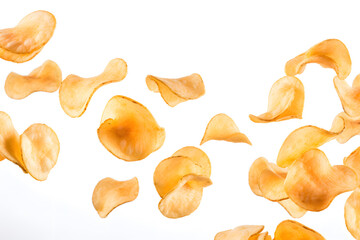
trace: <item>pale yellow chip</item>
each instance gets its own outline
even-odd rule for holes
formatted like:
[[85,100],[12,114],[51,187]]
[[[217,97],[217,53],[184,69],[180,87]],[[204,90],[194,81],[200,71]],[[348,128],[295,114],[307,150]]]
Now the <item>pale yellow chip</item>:
[[360,239],[360,189],[358,188],[350,195],[345,204],[345,220],[346,226],[348,230],[352,235],[355,239]]
[[89,103],[91,98],[97,89],[102,86],[109,83],[118,82],[122,80],[126,77],[127,73],[127,65],[125,61],[119,58],[117,58],[110,61],[103,72],[99,75],[95,77],[87,78],[82,78],[76,75],[71,75],[67,76],[61,84],[60,88],[59,93],[60,102],[61,106],[67,115],[74,118],[79,117],[84,113]]
[[238,127],[235,123],[228,115],[222,113],[214,116],[209,122],[207,126],[203,137],[200,144],[201,145],[206,142],[210,140],[222,140],[236,143],[243,142],[248,144],[251,145],[251,143],[247,136],[239,131]]
[[46,11],[41,10],[30,13],[26,16],[19,22],[17,26],[13,28],[9,28],[0,30],[0,57],[6,60],[16,62],[24,62],[32,59],[35,55],[39,53],[45,44],[49,41],[52,36],[56,26],[56,20],[54,16],[50,13]]
[[360,74],[358,75],[357,75],[353,82],[352,87],[351,88],[347,82],[342,80],[337,77],[334,78],[333,82],[338,95],[345,113],[346,113],[351,117],[356,118],[360,118],[360,83],[359,85],[360,79]]
[[29,174],[37,180],[42,181],[46,180],[51,170],[55,165],[57,161],[60,149],[60,144],[56,134],[51,128],[44,124],[34,124],[27,128],[24,132],[20,137],[20,142],[22,153],[22,158],[25,166]]
[[323,68],[330,68],[334,69],[339,79],[343,80],[350,74],[351,68],[351,61],[349,52],[344,43],[337,39],[329,39],[319,43],[312,47],[307,51],[288,61],[285,67],[285,71],[288,76],[294,76],[303,72],[307,63],[316,63],[320,64]]
[[289,220],[285,220],[278,225],[275,231],[274,238],[276,240],[325,240],[325,238],[314,230],[295,221]]
[[252,236],[255,236],[259,234],[263,231],[264,227],[265,226],[259,225],[243,225],[245,226],[240,226],[233,229],[217,233],[214,240],[247,240],[251,239]]
[[189,100],[193,100],[198,98],[205,94],[205,87],[202,79],[199,74],[193,74],[188,76],[180,78],[174,79],[165,78],[161,78],[150,75],[146,76],[146,83],[149,89],[154,92],[159,92],[164,100],[169,106],[173,107],[182,102]]
[[268,107],[267,112],[260,115],[259,116],[249,115],[251,121],[258,123],[263,123],[281,121],[290,119],[297,118],[301,119],[303,110],[304,102],[304,87],[302,83],[298,78],[289,76],[285,76],[274,83],[271,89],[268,99]]
[[297,129],[290,133],[283,143],[278,154],[277,160],[277,164],[281,167],[287,167],[289,166],[304,153],[313,148],[316,148],[336,138],[340,134],[342,130],[339,132],[333,132],[322,129],[314,126],[309,125],[307,126],[301,127]]
[[295,202],[299,206],[310,211],[321,211],[327,208],[336,196],[342,193],[353,190],[359,185],[359,179],[356,173],[349,167],[341,165],[331,166],[325,154],[320,149],[311,149],[294,162],[294,163],[289,170],[285,182],[285,190],[290,199]]
[[135,177],[131,179],[126,181],[117,181],[111,178],[105,178],[100,181],[95,187],[92,198],[93,205],[96,210],[101,218],[107,217],[110,212],[117,207],[125,203],[130,202],[136,199],[138,195],[139,190],[139,186],[138,179]]
[[40,91],[49,92],[53,92],[57,90],[60,86],[62,79],[62,74],[60,69],[56,63],[50,60],[47,60],[39,67],[35,69],[27,76],[23,76],[13,72],[10,73],[7,78],[5,84],[5,91],[7,95],[11,98],[16,99],[22,99],[34,92]]
[[104,146],[108,150],[117,157],[126,161],[134,161],[141,160],[147,157],[148,155],[157,150],[162,146],[165,139],[165,130],[159,126],[150,112],[146,107],[132,99],[119,95],[111,98],[108,102],[103,113],[100,126],[98,129],[98,136],[100,141]]

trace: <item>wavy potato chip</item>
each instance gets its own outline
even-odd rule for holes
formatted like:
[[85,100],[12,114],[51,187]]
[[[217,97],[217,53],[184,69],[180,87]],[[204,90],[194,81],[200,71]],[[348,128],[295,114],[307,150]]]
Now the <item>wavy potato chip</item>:
[[333,121],[332,126],[330,131],[335,132],[341,132],[336,138],[336,140],[340,143],[345,143],[353,137],[357,135],[360,135],[360,118],[355,118],[351,117],[347,114],[344,112],[342,112],[335,117]]
[[325,240],[325,238],[321,235],[312,229],[301,224],[295,221],[289,220],[285,220],[278,225],[275,231],[274,238],[276,240]]
[[239,142],[243,142],[248,144],[251,145],[250,141],[245,134],[241,133],[235,123],[228,115],[222,113],[214,116],[209,122],[207,126],[203,137],[200,144],[201,145],[206,142],[210,140],[222,140],[230,142],[238,143]]
[[73,118],[81,116],[85,111],[93,95],[97,89],[104,85],[115,82],[119,82],[125,78],[127,74],[127,65],[125,61],[119,58],[117,58],[110,61],[103,72],[99,75],[95,77],[87,78],[82,78],[76,75],[71,75],[67,76],[61,84],[59,92],[60,103],[62,107],[66,114]]
[[360,116],[360,83],[359,85],[360,79],[360,74],[358,75],[357,75],[353,82],[352,87],[349,86],[347,82],[342,80],[337,77],[333,78],[333,82],[336,90],[341,102],[343,108],[345,113],[347,113],[350,117],[359,118]]
[[269,233],[267,232],[262,232],[264,233],[259,233],[254,235],[249,238],[249,240],[271,240],[271,236],[267,234]]
[[349,167],[341,165],[331,166],[325,154],[320,149],[311,149],[294,162],[294,163],[289,170],[285,182],[285,190],[291,200],[295,202],[299,206],[310,211],[321,211],[327,208],[336,196],[342,193],[353,190],[359,185],[359,180],[356,173]]
[[300,74],[304,71],[305,67],[308,63],[316,63],[320,64],[323,68],[330,68],[334,69],[339,79],[343,80],[350,74],[351,68],[351,60],[349,52],[344,43],[337,39],[329,39],[319,43],[312,47],[307,51],[290,60],[286,63],[285,70],[286,75],[290,76],[294,76]]
[[358,188],[350,195],[345,204],[345,220],[346,226],[348,230],[355,239],[360,239],[360,189]]
[[52,36],[56,26],[56,20],[54,16],[50,13],[46,11],[41,10],[30,13],[26,16],[19,22],[17,26],[13,28],[9,28],[0,30],[0,57],[6,60],[21,63],[29,60],[39,53],[44,46],[50,39]]
[[300,218],[304,216],[306,214],[307,210],[304,209],[297,205],[290,199],[286,199],[284,200],[278,201],[278,202],[288,213],[291,217],[296,218]]
[[134,200],[138,197],[139,187],[138,179],[135,177],[129,180],[125,181],[118,181],[108,177],[109,178],[105,178],[98,182],[94,189],[92,199],[93,205],[96,210],[101,218],[107,217],[110,212],[120,205]]
[[39,67],[34,70],[27,76],[23,76],[13,72],[10,73],[7,78],[5,84],[5,91],[7,95],[11,98],[16,99],[22,99],[34,92],[40,91],[49,92],[53,92],[57,90],[60,86],[62,79],[62,74],[60,69],[56,63],[50,60],[47,60]]
[[188,100],[193,100],[198,98],[205,94],[205,87],[202,79],[199,74],[193,74],[188,76],[180,78],[174,79],[165,78],[161,78],[150,75],[146,76],[146,83],[149,89],[154,92],[159,92],[164,100],[169,106],[173,107],[180,103],[184,102]]
[[290,119],[297,118],[301,119],[303,110],[304,102],[304,87],[302,83],[298,78],[290,76],[286,76],[281,78],[274,83],[270,91],[268,99],[268,108],[267,112],[257,116],[250,114],[249,117],[251,121],[258,123],[263,123],[281,121]]
[[204,174],[203,175],[210,177],[211,173],[211,164],[209,158],[205,152],[200,149],[196,147],[190,146],[186,146],[188,147],[184,147],[178,150],[172,155],[173,157],[178,156],[186,157],[188,158],[197,165],[199,165],[204,170]]
[[284,188],[284,184],[286,176],[286,174],[278,173],[275,171],[271,169],[265,169],[261,174],[259,180],[259,186],[260,190],[265,198],[271,201],[278,201],[285,200],[289,198]]
[[[259,225],[243,225],[245,226],[240,226],[233,229],[217,233],[215,237],[215,240],[250,240],[252,236],[257,236],[263,231],[264,227],[265,226]],[[259,238],[254,238],[257,239]]]
[[108,151],[109,151],[115,156],[126,161],[134,161],[141,160],[147,157],[148,155],[157,150],[162,146],[165,139],[165,130],[159,126],[150,112],[146,107],[132,99],[119,95],[111,98],[108,102],[103,113],[100,126],[98,129],[98,136],[100,141]]
[[358,177],[360,181],[360,147],[359,147],[351,153],[348,157],[344,158],[344,165],[349,167],[355,171],[358,176]]

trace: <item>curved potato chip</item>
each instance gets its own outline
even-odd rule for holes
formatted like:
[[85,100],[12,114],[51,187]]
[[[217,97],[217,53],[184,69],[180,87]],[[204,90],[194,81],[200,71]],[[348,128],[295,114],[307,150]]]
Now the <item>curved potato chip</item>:
[[201,175],[204,175],[208,177],[210,177],[211,173],[211,164],[209,159],[206,153],[200,149],[196,147],[190,146],[186,146],[188,147],[184,147],[176,151],[172,156],[180,156],[187,157],[197,165],[199,165],[204,169],[204,173]]
[[[254,235],[247,239],[252,240],[271,240],[271,236],[267,234],[269,233],[268,232],[262,232],[264,233],[259,233]],[[237,240],[239,239],[234,239]]]
[[87,78],[82,78],[76,75],[71,75],[67,76],[61,84],[60,88],[59,93],[60,102],[61,106],[67,115],[74,118],[79,117],[84,113],[93,95],[98,88],[109,83],[118,82],[122,80],[126,77],[127,73],[127,64],[123,59],[117,58],[110,61],[103,72],[99,75],[95,77]]
[[243,225],[245,226],[240,226],[233,229],[217,233],[214,240],[248,240],[253,236],[260,234],[263,230],[265,226],[259,225]]
[[271,169],[266,169],[261,173],[259,181],[259,186],[260,190],[265,198],[271,201],[278,201],[285,200],[289,198],[284,188],[284,184],[286,176],[286,174],[284,177],[284,174],[281,175]]
[[207,126],[203,137],[200,144],[201,145],[206,142],[210,140],[222,140],[235,143],[242,142],[252,145],[250,141],[245,134],[241,133],[238,128],[234,121],[228,116],[225,114],[221,113],[214,116],[209,122]]
[[344,165],[349,167],[353,169],[357,174],[360,180],[360,147],[359,147],[351,153],[348,157],[344,158]]
[[358,75],[357,75],[353,82],[353,83],[352,87],[349,86],[347,82],[342,80],[337,77],[333,78],[333,82],[336,90],[341,102],[343,108],[345,113],[346,113],[351,117],[359,118],[360,116],[360,84],[357,82],[360,82],[360,74]]
[[312,47],[307,51],[288,61],[285,67],[285,71],[288,76],[294,76],[303,72],[307,63],[316,63],[320,64],[323,68],[330,68],[334,69],[339,79],[343,80],[350,74],[351,68],[351,61],[349,53],[344,43],[337,39],[329,39],[319,43]]
[[287,119],[297,118],[301,119],[303,110],[304,102],[304,87],[302,83],[297,77],[286,76],[281,78],[274,83],[270,91],[268,99],[268,108],[267,112],[258,116],[249,115],[250,120],[257,123],[264,123],[278,121],[289,120]]
[[205,87],[202,79],[199,74],[193,74],[188,76],[180,78],[174,79],[165,78],[161,78],[150,75],[146,76],[146,83],[149,89],[154,92],[159,92],[164,100],[169,106],[173,107],[182,102],[189,100],[193,100],[198,98],[205,94]]
[[331,166],[325,154],[320,149],[311,149],[298,159],[294,163],[290,168],[285,181],[285,190],[291,200],[295,202],[299,206],[310,211],[321,211],[327,208],[336,196],[342,193],[353,190],[359,185],[359,180],[356,173],[349,167],[341,165]]
[[27,76],[23,76],[13,72],[10,73],[7,78],[5,84],[5,91],[7,95],[11,98],[16,99],[22,99],[34,92],[40,91],[49,92],[53,92],[57,90],[60,86],[62,79],[62,74],[60,69],[56,63],[52,61],[47,60],[39,67],[34,70]]
[[306,214],[307,210],[304,209],[295,204],[291,199],[285,199],[277,202],[288,212],[291,217],[296,218],[300,218]]
[[13,28],[9,28],[0,30],[0,57],[6,60],[20,63],[27,61],[33,58],[43,47],[50,39],[52,36],[56,26],[56,20],[54,16],[50,13],[46,11],[41,10],[30,13],[26,16],[19,22],[17,26]]
[[289,220],[285,220],[278,225],[275,231],[274,238],[274,239],[279,240],[325,240],[325,238],[321,235],[312,229],[301,224],[295,221]]
[[336,132],[341,132],[336,138],[336,140],[340,143],[345,143],[353,137],[357,135],[360,135],[360,118],[353,118],[344,112],[343,112],[339,114],[338,114],[333,121],[331,130],[329,131]]
[[161,147],[165,139],[165,130],[159,126],[149,110],[141,104],[129,98],[117,95],[111,98],[108,102],[103,113],[100,126],[98,129],[98,136],[100,141],[108,151],[109,151],[115,156],[126,161],[134,161],[141,160],[147,157],[147,156]]
[[139,187],[138,179],[135,177],[129,180],[125,181],[117,181],[113,179],[108,177],[101,180],[95,187],[92,198],[93,205],[96,210],[101,218],[107,217],[110,212],[120,205],[134,200],[138,197]]
[[346,226],[348,230],[352,235],[355,239],[360,239],[360,189],[358,188],[350,195],[345,204],[345,220]]
[[290,133],[283,143],[278,154],[277,160],[277,164],[281,167],[287,167],[289,166],[304,153],[313,148],[316,148],[334,139],[338,136],[340,132],[332,132],[313,126],[309,125],[307,126],[301,127],[297,129]]

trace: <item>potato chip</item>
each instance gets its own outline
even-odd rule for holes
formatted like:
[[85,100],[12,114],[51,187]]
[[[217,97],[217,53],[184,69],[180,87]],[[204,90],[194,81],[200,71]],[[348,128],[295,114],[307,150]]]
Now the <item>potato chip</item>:
[[215,240],[250,240],[252,236],[258,235],[259,234],[263,231],[264,227],[265,226],[257,225],[243,225],[245,226],[240,226],[233,229],[217,233],[215,237]]
[[295,221],[289,220],[285,220],[278,225],[275,231],[274,238],[276,240],[325,240],[325,238],[321,235],[312,229],[301,224]]
[[288,213],[291,217],[296,218],[300,218],[304,216],[306,214],[307,210],[304,209],[295,204],[291,199],[286,199],[284,200],[278,201],[278,202]]
[[265,169],[261,174],[259,180],[259,186],[260,190],[265,198],[271,201],[278,201],[285,200],[289,198],[284,188],[284,183],[286,176],[286,174],[282,174],[282,172],[279,174],[275,171],[271,169]]
[[252,240],[271,240],[271,236],[267,234],[269,233],[267,232],[262,232],[264,233],[259,233],[254,235],[247,239]]
[[359,185],[359,180],[356,173],[349,167],[341,165],[331,166],[325,154],[320,149],[311,149],[294,162],[294,163],[289,170],[285,182],[285,190],[291,200],[295,202],[299,206],[310,211],[321,211],[327,208],[336,196],[342,193],[353,190]]
[[100,126],[98,129],[98,136],[100,141],[108,151],[109,151],[115,156],[126,161],[134,161],[141,160],[147,157],[147,156],[161,147],[165,139],[165,130],[159,126],[150,112],[146,107],[132,99],[119,95],[111,98],[108,102],[103,113]]
[[46,60],[41,67],[39,67],[34,70],[27,76],[23,76],[13,72],[10,73],[7,78],[5,84],[5,91],[7,95],[11,98],[16,99],[22,99],[34,92],[40,91],[49,92],[53,92],[57,90],[60,86],[62,79],[62,74],[60,69],[56,63],[50,60]]
[[335,117],[333,121],[331,130],[329,131],[336,132],[341,132],[336,138],[336,140],[340,143],[345,143],[353,137],[357,135],[360,135],[360,117],[356,118],[350,116],[344,112],[342,112]]
[[210,140],[222,140],[230,142],[238,143],[239,142],[243,142],[248,144],[251,145],[250,141],[245,134],[241,133],[238,128],[234,121],[228,116],[225,114],[221,113],[214,116],[209,122],[207,126],[203,137],[200,144],[201,145],[206,142]]
[[9,28],[0,30],[0,57],[6,60],[20,63],[32,59],[35,55],[39,53],[44,46],[50,39],[52,36],[56,26],[56,20],[54,16],[50,13],[46,11],[41,10],[30,13],[26,16],[19,22],[17,26],[13,28]]
[[351,61],[350,56],[348,50],[344,44],[340,40],[336,39],[329,39],[319,43],[312,47],[307,51],[288,61],[285,67],[285,71],[288,76],[294,76],[300,74],[304,71],[305,67],[308,63],[316,63],[320,64],[323,68],[330,68],[334,69],[339,79],[343,80],[350,74],[351,68]]
[[98,88],[109,83],[118,82],[122,80],[126,77],[127,73],[127,65],[125,61],[119,58],[117,58],[110,61],[106,67],[103,73],[95,77],[87,78],[82,78],[76,75],[71,75],[67,76],[65,80],[61,84],[59,92],[60,102],[61,106],[67,115],[74,118],[79,117],[84,113],[89,103],[92,96]]
[[307,126],[301,127],[297,129],[290,133],[283,143],[278,154],[277,160],[277,164],[281,167],[287,167],[289,166],[304,153],[313,148],[316,148],[334,139],[338,136],[340,132],[332,132],[313,126],[309,125]]
[[353,82],[353,83],[352,87],[349,86],[347,82],[342,80],[337,77],[334,78],[333,82],[338,95],[345,113],[347,113],[350,117],[359,118],[360,116],[360,83],[359,85],[360,79],[360,74],[358,75],[357,75]]
[[50,171],[55,165],[57,161],[60,149],[60,144],[56,134],[51,128],[44,124],[34,124],[27,128],[24,132],[20,137],[20,142],[22,153],[22,158],[25,166],[30,175],[37,180],[42,181],[46,180]]
[[203,171],[204,171],[202,175],[204,175],[210,177],[211,173],[211,164],[209,159],[206,153],[200,149],[192,146],[186,146],[188,147],[184,147],[175,152],[172,156],[181,156],[189,158],[193,162],[201,167],[202,167]]
[[297,77],[286,76],[281,78],[274,83],[271,89],[268,99],[268,108],[267,112],[258,116],[249,115],[251,121],[258,123],[263,123],[281,121],[290,119],[297,118],[301,119],[303,110],[304,102],[304,88],[302,83]]
[[199,74],[193,74],[188,76],[180,78],[174,79],[165,78],[161,78],[150,75],[146,76],[146,83],[149,89],[154,92],[159,92],[164,100],[169,106],[173,107],[180,103],[184,102],[188,100],[193,100],[198,98],[205,94],[205,87],[202,79]]
[[92,198],[93,205],[96,210],[101,218],[107,217],[110,212],[120,205],[134,200],[138,197],[139,187],[138,179],[135,177],[129,180],[125,181],[118,181],[108,177],[101,180],[95,187]]
[[348,157],[344,158],[344,165],[349,167],[353,169],[357,174],[360,180],[360,147],[359,147],[351,153]]
[[350,195],[345,204],[345,220],[346,226],[348,230],[354,238],[359,239],[360,239],[360,189],[358,188]]

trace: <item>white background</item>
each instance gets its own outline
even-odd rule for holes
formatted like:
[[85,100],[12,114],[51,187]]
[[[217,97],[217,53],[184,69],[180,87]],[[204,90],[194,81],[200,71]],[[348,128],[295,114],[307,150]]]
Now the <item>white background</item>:
[[[248,114],[259,114],[266,111],[268,94],[273,83],[284,75],[284,66],[287,61],[321,41],[330,38],[338,38],[346,44],[352,57],[353,71],[347,80],[349,84],[360,71],[360,16],[357,1],[125,1],[80,1],[14,0],[1,2],[0,29],[14,26],[23,17],[32,11],[43,9],[52,12],[57,20],[57,26],[52,39],[33,60],[20,64],[0,60],[0,80],[3,87],[7,74],[12,71],[26,75],[49,58],[62,68],[63,78],[70,74],[89,77],[99,74],[110,60],[117,57],[123,58],[128,64],[128,75],[123,81],[101,87],[94,95],[84,115],[76,119],[69,118],[60,107],[57,93],[35,93],[22,100],[11,100],[0,87],[0,109],[8,113],[20,134],[33,123],[45,123],[55,130],[62,145],[58,162],[46,181],[38,182],[9,161],[0,161],[0,240],[21,239],[53,240],[74,239],[121,239],[198,240],[213,239],[217,232],[247,224],[265,225],[265,230],[273,234],[278,223],[291,218],[281,206],[254,195],[248,185],[248,170],[254,160],[262,156],[274,162],[282,142],[290,132],[299,127],[310,124],[329,129],[333,119],[342,109],[332,82],[335,72],[311,63],[299,78],[303,81],[306,96],[303,119],[266,124],[256,124],[249,121]],[[160,198],[157,194],[152,181],[153,172],[158,163],[182,147],[190,145],[198,147],[207,123],[212,116],[221,112],[229,114],[252,142],[254,146],[215,141],[209,142],[200,147],[209,155],[212,165],[212,186],[206,188],[199,208],[190,216],[175,220],[166,218],[156,209]],[[166,139],[163,147],[142,161],[130,163],[116,158],[101,145],[96,133],[105,104],[113,95],[124,95],[143,103],[166,131]],[[196,72],[202,75],[206,88],[206,94],[197,100],[185,102],[173,108],[169,107],[158,94],[148,91],[145,82],[146,75],[151,74],[162,77],[182,77]],[[136,201],[117,207],[105,220],[99,217],[92,205],[91,199],[94,186],[103,178],[110,177],[120,180],[125,180],[138,176],[141,191]],[[320,212],[309,212],[298,221],[318,231],[327,239],[352,239],[345,226],[343,214],[344,203],[350,192],[337,197],[327,210]],[[360,137],[356,136],[344,145],[333,141],[321,147],[333,164],[339,164],[360,144]]]

